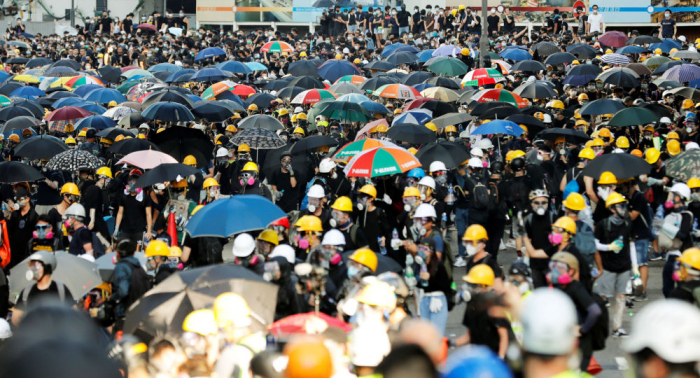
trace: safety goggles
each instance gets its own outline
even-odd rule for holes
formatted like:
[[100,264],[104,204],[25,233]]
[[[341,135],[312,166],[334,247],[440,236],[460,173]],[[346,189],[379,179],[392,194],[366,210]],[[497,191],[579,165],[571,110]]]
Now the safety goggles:
[[406,204],[411,205],[415,205],[418,201],[419,200],[415,197],[406,197],[404,198],[403,199],[403,203]]
[[243,172],[241,175],[242,178],[247,179],[252,178],[256,178],[256,176],[254,172]]
[[417,185],[417,181],[416,179],[411,177],[412,178],[407,178],[406,181],[407,186],[414,187]]
[[614,207],[617,210],[627,210],[628,208],[628,207],[627,203],[617,203],[619,204],[615,204]]
[[239,159],[244,159],[248,160],[250,157],[250,153],[246,152],[239,152],[238,155]]
[[417,222],[419,222],[424,225],[430,222],[431,222],[430,218],[415,218],[413,219]]
[[603,146],[593,146],[591,147],[593,151],[598,152],[603,150]]
[[550,261],[548,265],[548,266],[551,272],[552,271],[556,270],[560,272],[567,272],[570,268],[567,264],[561,261]]
[[15,202],[20,203],[26,200],[28,197],[24,196],[26,197],[14,197]]
[[35,229],[39,231],[40,230],[48,230],[50,226],[51,225],[37,225],[36,224]]
[[292,159],[288,157],[284,157],[286,158],[281,159],[281,163],[284,164],[289,163],[293,160]]
[[425,245],[418,245],[417,247],[417,251],[426,255],[428,255],[432,253],[433,252],[431,248],[429,246]]
[[447,174],[447,171],[437,171],[430,174],[434,177],[439,177]]
[[548,201],[533,201],[532,204],[538,206],[543,206],[548,205]]
[[81,197],[76,195],[67,195],[68,199],[72,202],[75,203],[80,202]]

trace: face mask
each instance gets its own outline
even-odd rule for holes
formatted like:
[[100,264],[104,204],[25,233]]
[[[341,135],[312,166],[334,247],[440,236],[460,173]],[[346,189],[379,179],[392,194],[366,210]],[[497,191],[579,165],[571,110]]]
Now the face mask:
[[466,245],[466,252],[469,257],[474,256],[478,251],[478,250],[477,246],[474,246],[474,245],[470,243]]
[[179,17],[184,17],[184,13],[179,13]]
[[611,192],[611,190],[610,188],[606,188],[600,187],[597,189],[597,193],[604,201],[607,200],[607,199]]
[[215,189],[210,189],[209,192],[209,196],[211,197],[215,197],[217,193],[217,190]]
[[563,241],[563,235],[558,233],[554,233],[554,232],[548,235],[549,242],[554,245],[558,245],[562,243]]
[[665,17],[668,18],[669,18],[671,14],[669,13],[665,13]]
[[540,216],[543,216],[546,212],[547,209],[546,206],[538,206],[535,210],[536,214]]
[[648,88],[648,84],[641,84],[641,88],[643,89],[647,89]]
[[359,270],[357,268],[350,266],[347,269],[347,274],[348,278],[351,278],[355,276],[359,273]]
[[392,15],[396,15],[397,12],[396,11],[392,11],[391,13]]
[[691,200],[694,201],[700,201],[700,193],[692,193],[691,196]]
[[447,176],[443,174],[444,175],[439,176],[435,178],[436,183],[442,186],[443,186],[446,184],[447,180]]
[[46,229],[38,229],[33,232],[33,237],[36,239],[52,239],[54,235],[53,231],[49,231]]
[[538,161],[542,161],[544,160],[542,155],[538,154],[537,155],[537,159]]
[[25,277],[28,281],[38,281],[41,275],[40,269],[35,267],[30,267],[28,271],[26,272]]
[[547,276],[549,282],[556,285],[565,285],[571,283],[571,276],[567,273],[562,274],[557,270],[555,269],[550,272]]

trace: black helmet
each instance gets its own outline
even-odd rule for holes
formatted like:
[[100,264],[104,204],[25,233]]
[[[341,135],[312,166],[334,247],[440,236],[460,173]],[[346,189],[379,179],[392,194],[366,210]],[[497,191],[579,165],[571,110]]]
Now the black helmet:
[[531,275],[530,268],[521,260],[516,260],[511,266],[509,270],[509,275],[522,275],[526,277],[530,277]]
[[96,130],[91,128],[92,129],[87,130],[86,134],[86,138],[95,138],[96,136]]
[[525,167],[525,160],[521,157],[520,157],[512,160],[510,164],[513,171],[522,171]]
[[492,163],[490,169],[493,172],[491,173],[500,174],[504,172],[505,167],[504,163],[500,161],[495,161],[497,162]]

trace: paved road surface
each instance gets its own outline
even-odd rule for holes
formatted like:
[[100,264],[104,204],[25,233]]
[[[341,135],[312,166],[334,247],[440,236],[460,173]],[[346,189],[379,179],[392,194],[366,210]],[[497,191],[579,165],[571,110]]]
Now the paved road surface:
[[[622,339],[618,338],[609,337],[606,346],[606,350],[595,352],[594,356],[604,369],[601,373],[595,376],[601,378],[622,378],[625,373],[622,369],[626,368],[627,364],[627,357],[624,351],[621,350],[619,346]],[[631,318],[629,312],[633,316],[646,304],[653,300],[663,298],[661,291],[662,282],[661,277],[664,261],[654,261],[650,263],[647,293],[649,300],[644,302],[634,302],[634,308],[627,310],[623,323],[623,328],[629,332]],[[465,332],[465,328],[461,324],[465,306],[457,306],[449,315],[446,332],[447,335],[454,334],[460,336]],[[505,273],[517,256],[514,249],[499,252],[498,261],[504,268]],[[462,283],[461,277],[466,274],[465,268],[454,268],[454,275],[457,288],[460,288]],[[456,254],[457,249],[456,242],[453,242],[452,249]],[[452,234],[456,235],[456,231]]]

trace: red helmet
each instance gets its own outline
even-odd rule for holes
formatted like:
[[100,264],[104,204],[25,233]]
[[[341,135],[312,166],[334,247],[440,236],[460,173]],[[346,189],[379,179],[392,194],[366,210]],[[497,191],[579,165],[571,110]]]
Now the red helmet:
[[277,220],[270,223],[270,226],[283,226],[288,229],[290,228],[290,226],[289,219],[286,217],[282,217]]

